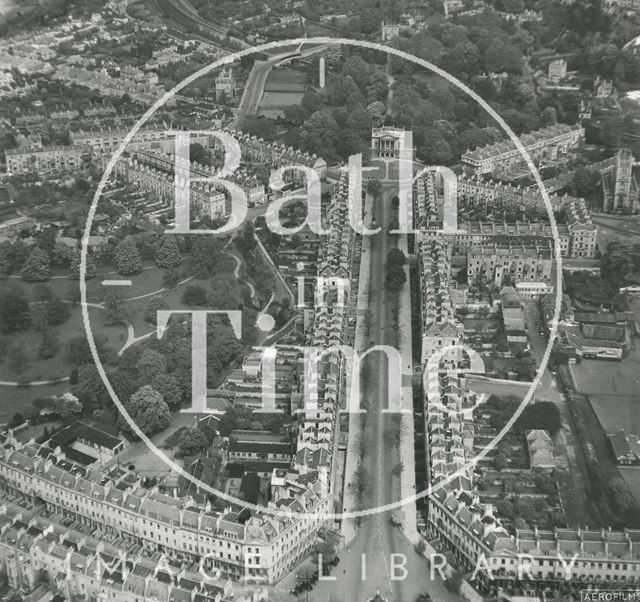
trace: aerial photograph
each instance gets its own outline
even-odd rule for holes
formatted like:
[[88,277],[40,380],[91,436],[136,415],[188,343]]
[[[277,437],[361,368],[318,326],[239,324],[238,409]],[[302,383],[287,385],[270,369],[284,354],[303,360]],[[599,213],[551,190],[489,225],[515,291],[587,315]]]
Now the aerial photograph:
[[0,602],[640,602],[640,0],[0,0]]

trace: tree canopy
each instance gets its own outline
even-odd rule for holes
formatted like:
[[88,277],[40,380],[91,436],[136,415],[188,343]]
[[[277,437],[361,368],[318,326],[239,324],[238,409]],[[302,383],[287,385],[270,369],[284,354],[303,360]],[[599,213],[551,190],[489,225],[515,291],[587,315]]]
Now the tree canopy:
[[[151,435],[164,429],[169,425],[170,419],[170,414],[168,406],[160,394],[149,385],[145,385],[136,391],[125,404],[126,409],[132,419],[138,426],[145,435]],[[135,438],[135,434],[130,425],[124,417],[120,415],[119,420],[119,425],[122,431]]]

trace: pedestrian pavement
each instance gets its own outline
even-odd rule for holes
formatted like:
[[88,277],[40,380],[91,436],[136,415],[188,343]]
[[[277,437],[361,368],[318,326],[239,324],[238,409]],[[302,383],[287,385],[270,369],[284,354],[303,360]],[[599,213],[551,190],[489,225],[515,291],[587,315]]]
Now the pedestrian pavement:
[[[366,340],[367,336],[365,318],[369,304],[369,286],[371,263],[371,236],[362,236],[362,253],[360,261],[359,282],[357,304],[357,316],[354,343],[354,351],[361,352],[366,346]],[[355,511],[357,507],[357,501],[354,490],[350,484],[354,482],[355,472],[358,466],[361,434],[360,414],[351,413],[349,417],[349,431],[345,463],[343,499],[342,504],[342,511],[351,512]],[[343,518],[341,522],[341,530],[345,545],[353,540],[357,532],[356,521],[352,518]],[[365,202],[365,216],[371,207],[371,197],[368,193]],[[350,379],[348,374],[346,385],[346,391],[350,391]]]
[[[400,445],[400,456],[402,460],[402,472],[400,476],[400,500],[407,500],[416,494],[415,454],[414,444],[415,440],[413,412],[413,393],[411,385],[413,377],[413,368],[412,345],[410,278],[409,266],[405,264],[404,269],[408,279],[400,292],[399,322],[400,330],[400,353],[402,360],[403,381],[402,398],[402,415]],[[414,544],[419,541],[419,535],[417,530],[416,501],[412,500],[401,505],[401,527],[406,537]],[[397,247],[408,257],[408,248],[407,235],[398,235]],[[408,386],[403,385],[408,382]]]

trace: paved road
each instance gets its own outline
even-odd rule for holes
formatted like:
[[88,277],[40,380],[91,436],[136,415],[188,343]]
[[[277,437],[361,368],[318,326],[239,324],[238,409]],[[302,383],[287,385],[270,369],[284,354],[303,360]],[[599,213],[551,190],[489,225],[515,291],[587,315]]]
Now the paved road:
[[[330,576],[337,580],[319,582],[308,599],[315,602],[365,602],[379,591],[390,602],[412,602],[420,592],[429,592],[434,600],[460,600],[448,591],[440,579],[431,580],[426,560],[414,551],[413,546],[399,530],[390,523],[390,512],[378,512],[363,518],[357,535],[340,554],[341,560]],[[370,356],[372,364],[365,394],[369,406],[364,434],[367,444],[364,462],[369,485],[365,493],[364,508],[375,508],[394,502],[399,498],[399,482],[392,472],[400,460],[398,449],[394,446],[389,447],[384,435],[385,429],[393,428],[393,415],[380,413],[387,405],[387,367],[383,354],[377,353]],[[386,292],[383,285],[384,265],[387,251],[392,245],[386,232],[390,219],[390,199],[394,192],[390,189],[378,200],[376,210],[377,221],[383,228],[383,232],[373,237],[371,254],[370,305],[372,312],[371,338],[378,344],[391,343],[392,318]]]
[[237,128],[244,118],[249,115],[257,115],[259,106],[264,90],[268,76],[277,61],[275,59],[267,61],[255,61],[246,84],[235,118],[230,126]]

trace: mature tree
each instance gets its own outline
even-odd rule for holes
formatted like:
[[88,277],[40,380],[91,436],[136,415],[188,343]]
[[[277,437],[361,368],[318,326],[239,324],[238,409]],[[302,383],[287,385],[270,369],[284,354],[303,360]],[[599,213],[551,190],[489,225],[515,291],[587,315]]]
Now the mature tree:
[[97,407],[104,407],[111,401],[109,392],[107,390],[100,374],[93,363],[82,365],[79,371],[78,376],[78,384],[71,388],[71,392],[79,399],[83,406],[84,411],[89,412],[93,410]]
[[189,153],[190,161],[197,163],[201,165],[210,165],[210,157],[205,148],[201,144],[197,143],[190,143]]
[[554,106],[547,106],[542,112],[540,119],[540,124],[543,128],[551,125],[555,125],[557,122],[557,112]]
[[454,154],[450,144],[444,138],[439,130],[432,131],[427,128],[422,131],[428,131],[428,134],[419,141],[417,145],[417,157],[423,161],[432,164],[450,164],[454,158]]
[[375,197],[379,196],[382,190],[382,185],[380,181],[374,178],[372,178],[367,181],[366,186],[366,191]]
[[337,554],[335,546],[330,542],[326,540],[319,540],[314,543],[312,550],[312,562],[317,566],[320,561],[320,555],[323,567],[333,565],[337,559]]
[[168,268],[180,266],[182,259],[176,238],[174,235],[164,235],[155,255],[155,262],[159,267]]
[[170,409],[175,410],[181,405],[183,397],[183,390],[179,380],[171,374],[161,373],[155,376],[151,384],[154,389],[163,396],[164,399]]
[[380,101],[374,101],[368,105],[366,109],[370,120],[372,125],[376,127],[380,126],[384,123],[384,119],[386,114],[386,107],[384,103]]
[[305,92],[301,101],[301,105],[304,109],[307,115],[310,115],[321,109],[322,105],[322,100],[319,94],[313,89],[310,89]]
[[18,412],[17,412],[15,413],[14,413],[11,419],[7,425],[11,428],[21,425],[24,421],[25,419],[23,414]]
[[326,96],[329,103],[335,106],[342,106],[347,104],[351,94],[360,93],[357,85],[351,76],[346,76],[342,74],[337,74],[329,79],[326,89]]
[[154,260],[159,242],[159,238],[157,233],[150,231],[141,231],[132,236],[137,249],[140,254],[142,260],[145,261]]
[[49,328],[45,328],[41,333],[38,351],[38,356],[42,359],[49,359],[55,356],[59,348],[57,333]]
[[22,345],[14,344],[10,348],[8,354],[9,367],[15,374],[20,375],[29,369],[30,365],[30,359]]
[[77,417],[82,413],[82,406],[77,397],[70,392],[66,392],[54,401],[54,410],[59,416],[63,420],[67,421]]
[[163,275],[162,281],[164,287],[171,289],[175,288],[179,284],[180,278],[178,272],[175,268],[169,268],[164,270]]
[[458,571],[454,571],[450,575],[445,581],[445,586],[451,591],[455,593],[459,593],[463,582],[463,575]]
[[[81,366],[85,364],[93,363],[93,358],[86,335],[82,334],[74,337],[66,341],[65,345],[66,353],[66,358],[69,363],[74,366]],[[100,334],[94,334],[94,342],[98,353],[101,358],[106,351],[106,344],[107,340],[105,336]]]
[[630,517],[633,516],[636,523],[637,523],[638,512],[640,511],[640,506],[633,493],[625,481],[620,477],[615,477],[609,481],[608,486],[616,505],[622,514]]
[[188,285],[184,291],[181,300],[185,305],[194,306],[203,306],[207,304],[207,291],[202,285]]
[[592,195],[600,189],[601,177],[599,172],[585,167],[580,167],[574,172],[572,180],[572,190],[578,197],[588,197]]
[[387,271],[385,278],[385,288],[392,291],[398,291],[406,281],[407,279],[406,275],[403,269],[396,268],[389,271]]
[[301,126],[308,114],[304,107],[300,105],[287,105],[284,109],[284,119],[289,123],[295,126]]
[[178,442],[178,452],[180,457],[190,456],[194,456],[205,452],[209,444],[206,437],[203,432],[196,428],[192,428],[183,432]]
[[148,323],[154,325],[157,323],[157,312],[161,310],[167,310],[171,307],[162,296],[154,296],[151,300],[147,306],[144,313],[144,320]]
[[207,303],[213,309],[237,309],[242,303],[238,294],[237,285],[233,280],[226,277],[228,275],[218,275],[211,280],[211,291],[207,296]]
[[31,251],[21,270],[22,279],[28,282],[41,282],[48,281],[51,277],[51,270],[49,253],[45,250],[35,246]]
[[601,270],[602,277],[610,280],[618,286],[620,286],[631,278],[635,268],[634,261],[634,249],[632,244],[629,240],[615,239],[610,241],[607,247],[607,251],[602,259]]
[[127,236],[121,241],[117,245],[114,257],[115,264],[120,275],[131,275],[138,274],[142,269],[142,262],[140,253],[138,250],[135,240],[132,236]]
[[197,278],[206,278],[222,271],[227,271],[231,265],[235,265],[232,258],[223,253],[224,244],[220,239],[205,235],[198,235],[193,242],[191,248],[191,268]]
[[14,265],[14,256],[12,244],[8,241],[5,241],[0,244],[0,279],[6,279],[11,273],[13,269]]
[[246,406],[237,406],[235,407],[231,407],[225,411],[220,421],[220,432],[222,436],[229,436],[235,429],[250,429],[250,425],[254,420],[253,410]]
[[150,384],[157,375],[165,373],[167,369],[167,365],[165,357],[158,351],[149,348],[144,350],[140,356],[136,366],[139,382],[146,384]]
[[73,249],[62,243],[58,243],[49,251],[50,255],[51,265],[58,268],[68,268],[74,255]]
[[7,334],[26,329],[30,324],[29,304],[27,298],[22,290],[15,288],[11,288],[0,295],[0,332]]
[[339,136],[339,128],[335,119],[329,112],[321,111],[316,111],[306,120],[301,129],[300,134],[301,143],[304,150],[325,157],[329,160],[334,159],[336,155],[335,146]]
[[562,422],[559,409],[555,403],[548,401],[536,401],[535,403],[527,406],[516,422],[516,429],[523,431],[533,429],[540,429],[549,431],[551,434],[555,434],[562,427]]
[[386,74],[384,72],[376,70],[371,72],[367,86],[365,91],[368,102],[385,101],[387,98],[389,90],[389,86]]
[[387,254],[387,264],[391,270],[393,268],[402,266],[406,262],[406,258],[402,250],[397,248],[392,248]]
[[277,129],[275,120],[264,116],[248,115],[241,120],[240,129],[245,133],[262,138],[267,141],[273,141],[277,136]]
[[255,237],[255,231],[254,224],[248,220],[234,238],[234,242],[239,251],[246,257],[256,247],[257,243]]
[[15,270],[22,267],[27,259],[30,251],[30,248],[23,240],[19,239],[14,242],[12,246],[13,264],[13,269]]
[[519,48],[504,41],[504,39],[495,39],[490,41],[485,50],[483,58],[485,69],[490,72],[495,72],[497,73],[505,71],[509,73],[517,74],[521,73],[523,62],[522,53]]
[[104,313],[104,321],[106,325],[111,326],[122,324],[126,324],[130,322],[132,318],[132,312],[127,303],[121,291],[111,287],[105,294],[103,301]]
[[[170,424],[170,412],[168,407],[162,396],[149,385],[145,385],[136,391],[124,405],[130,417],[145,435],[151,435],[164,429]],[[134,439],[136,436],[127,420],[121,415],[118,420],[121,430]]]
[[54,297],[45,304],[48,325],[57,326],[62,324],[68,320],[71,314],[68,304],[65,303],[57,297]]
[[622,146],[622,141],[623,137],[628,131],[628,127],[623,117],[619,115],[610,115],[604,117],[598,121],[597,125],[598,131],[597,137],[598,136],[600,143],[609,147],[618,147]]
[[[72,280],[80,280],[80,267],[81,263],[80,258],[80,252],[75,252],[69,264],[69,278]],[[84,275],[84,280],[90,280],[97,274],[96,265],[91,254],[92,253],[87,253],[87,260]]]
[[360,107],[353,110],[348,116],[346,122],[346,127],[355,132],[361,137],[370,136],[372,124],[371,118],[367,110],[361,107]]
[[208,357],[214,361],[217,360],[224,366],[226,365],[239,354],[242,349],[242,345],[237,338],[233,329],[227,318],[217,317],[212,316],[209,320],[207,334],[208,348],[209,350]]
[[49,325],[48,320],[48,315],[45,303],[36,303],[30,310],[30,323],[33,329],[37,332],[42,332],[47,329]]

